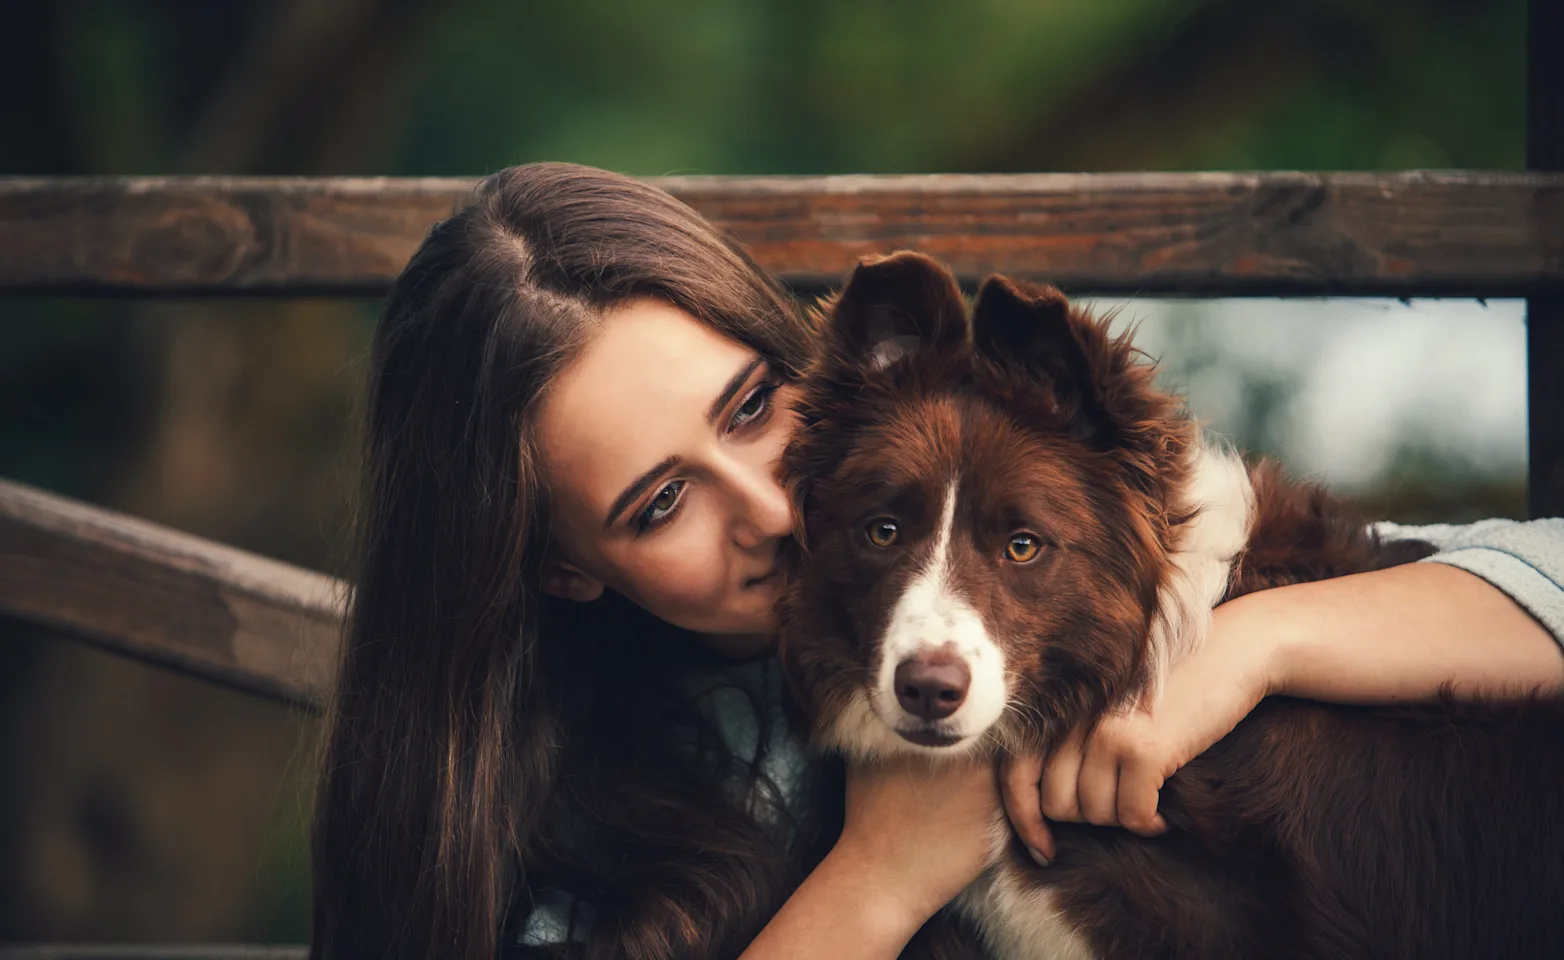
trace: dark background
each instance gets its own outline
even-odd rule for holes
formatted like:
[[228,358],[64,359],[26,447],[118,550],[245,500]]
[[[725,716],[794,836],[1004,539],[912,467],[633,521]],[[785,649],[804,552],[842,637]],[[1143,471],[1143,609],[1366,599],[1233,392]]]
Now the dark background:
[[[0,85],[5,91],[0,174],[194,173],[476,175],[530,159],[568,159],[638,174],[989,172],[1072,170],[1522,168],[1524,160],[1524,4],[1515,0],[870,0],[680,0],[666,3],[385,0],[66,0],[11,9],[0,37]],[[301,941],[307,934],[306,821],[315,730],[306,716],[83,647],[17,622],[0,622],[0,939]],[[374,302],[134,302],[0,299],[0,474],[314,568],[338,571],[352,479],[352,432]],[[1197,393],[1210,374],[1231,385],[1221,425],[1246,446],[1288,454],[1288,400],[1308,378],[1224,349],[1233,315],[1192,303],[1146,307],[1177,322],[1161,339],[1173,375]],[[1353,486],[1376,515],[1408,520],[1522,514],[1524,463],[1474,464],[1428,436],[1411,436],[1390,453],[1387,467]],[[1251,327],[1263,340],[1279,312],[1258,303]]]

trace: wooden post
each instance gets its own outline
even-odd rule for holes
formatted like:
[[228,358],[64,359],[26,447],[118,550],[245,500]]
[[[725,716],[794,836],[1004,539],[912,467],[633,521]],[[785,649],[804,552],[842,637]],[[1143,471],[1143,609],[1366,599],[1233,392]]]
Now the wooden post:
[[[1532,516],[1564,516],[1564,296],[1552,291],[1527,299],[1529,445],[1529,511]],[[1564,171],[1564,53],[1559,49],[1564,40],[1564,0],[1528,0],[1527,42],[1527,163],[1530,170]]]

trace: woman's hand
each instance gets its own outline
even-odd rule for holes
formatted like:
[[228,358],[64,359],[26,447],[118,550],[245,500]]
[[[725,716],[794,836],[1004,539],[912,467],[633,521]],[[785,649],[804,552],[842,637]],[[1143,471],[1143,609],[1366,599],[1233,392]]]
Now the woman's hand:
[[1219,608],[1209,638],[1171,669],[1155,703],[1104,717],[1089,734],[1079,730],[1049,757],[1027,756],[1007,757],[1002,767],[1003,800],[1011,823],[1040,864],[1047,864],[1057,853],[1044,819],[1121,826],[1148,837],[1164,832],[1167,826],[1157,811],[1160,787],[1174,772],[1231,731],[1275,687],[1278,652],[1271,634],[1239,619],[1239,609]]
[[987,865],[996,827],[1002,825],[997,779],[991,759],[964,759],[935,763],[916,757],[899,757],[848,769],[845,825],[837,843],[744,953],[744,960],[830,956],[895,958],[915,933],[935,912],[975,879]]
[[1050,758],[1018,757],[1007,760],[1001,774],[1007,814],[1019,835],[1045,862],[1055,855],[1054,841],[1042,818],[1122,826],[1149,836],[1166,829],[1156,811],[1158,791],[1168,777],[1234,728],[1266,694],[1275,693],[1341,703],[1376,704],[1429,701],[1445,688],[1459,698],[1557,696],[1564,690],[1564,661],[1556,638],[1505,594],[1478,576],[1442,563],[1414,563],[1354,575],[1255,592],[1215,609],[1209,636],[1170,670],[1159,699],[1145,708],[1106,717],[1088,736],[1075,736]]

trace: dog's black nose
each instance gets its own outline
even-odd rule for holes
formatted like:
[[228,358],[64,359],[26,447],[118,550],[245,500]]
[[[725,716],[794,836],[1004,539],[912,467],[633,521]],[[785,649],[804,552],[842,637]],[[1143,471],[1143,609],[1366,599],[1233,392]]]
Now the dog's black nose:
[[894,676],[898,701],[906,712],[926,720],[940,720],[951,716],[964,702],[970,683],[970,671],[962,659],[950,653],[941,651],[904,660],[897,666]]

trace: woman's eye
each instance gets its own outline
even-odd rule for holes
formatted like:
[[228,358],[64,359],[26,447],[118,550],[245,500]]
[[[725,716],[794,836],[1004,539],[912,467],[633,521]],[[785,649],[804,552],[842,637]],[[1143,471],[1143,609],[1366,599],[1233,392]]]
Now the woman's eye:
[[655,525],[666,520],[678,506],[681,494],[685,484],[684,480],[676,480],[670,482],[660,489],[637,518],[638,531],[642,532]]
[[1015,563],[1027,563],[1036,557],[1040,551],[1041,543],[1036,536],[1027,533],[1015,534],[1009,541],[1005,551],[1005,558]]
[[871,543],[879,547],[888,547],[896,543],[899,536],[899,527],[894,521],[887,518],[878,518],[869,522],[866,528],[866,533]]
[[735,412],[730,422],[730,429],[737,429],[762,417],[767,411],[778,384],[773,382],[768,382],[757,386],[745,399]]

